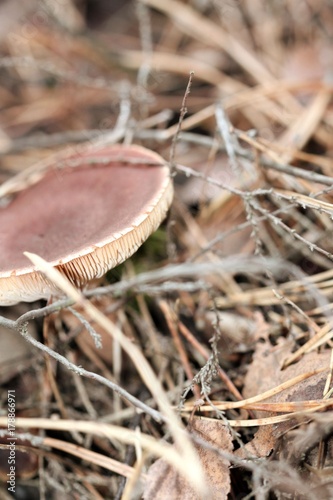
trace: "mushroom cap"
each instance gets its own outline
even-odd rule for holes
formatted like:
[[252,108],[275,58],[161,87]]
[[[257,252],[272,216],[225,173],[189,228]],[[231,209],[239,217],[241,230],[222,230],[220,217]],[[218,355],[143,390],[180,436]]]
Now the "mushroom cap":
[[38,254],[61,272],[76,286],[81,288],[89,281],[102,275],[131,256],[159,225],[165,217],[173,196],[173,187],[168,166],[158,154],[139,146],[114,145],[70,155],[59,164],[55,164],[36,182],[18,193],[7,206],[0,208],[0,305],[9,305],[22,301],[32,301],[61,293],[22,253],[26,251]]

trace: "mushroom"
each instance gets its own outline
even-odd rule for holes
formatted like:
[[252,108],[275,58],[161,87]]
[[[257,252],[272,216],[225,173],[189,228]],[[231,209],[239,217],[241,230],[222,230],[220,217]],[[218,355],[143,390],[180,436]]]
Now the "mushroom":
[[20,191],[7,206],[0,208],[0,305],[11,305],[21,301],[31,302],[42,298],[47,299],[52,295],[61,295],[59,289],[30,263],[24,253],[26,251],[38,254],[67,277],[74,286],[81,288],[89,281],[102,276],[110,269],[121,263],[133,254],[138,248],[159,226],[165,217],[173,197],[173,187],[168,166],[158,154],[139,146],[114,145],[70,155],[60,164],[54,164],[33,184]]

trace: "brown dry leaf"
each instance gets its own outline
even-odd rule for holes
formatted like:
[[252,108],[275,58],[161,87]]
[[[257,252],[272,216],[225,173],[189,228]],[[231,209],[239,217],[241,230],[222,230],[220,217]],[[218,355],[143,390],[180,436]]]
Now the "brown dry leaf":
[[[286,357],[290,355],[293,342],[280,339],[279,345],[272,347],[266,343],[257,345],[256,353],[245,378],[245,383],[243,393],[244,397],[248,398],[266,391],[299,375],[315,371],[329,366],[330,358],[330,351],[316,352],[311,352],[305,355],[296,363],[283,370],[281,368]],[[294,420],[272,425],[260,427],[253,440],[235,454],[245,459],[248,453],[260,457],[268,456],[275,447],[280,437],[285,435],[297,422]],[[267,402],[287,402],[296,401],[319,400],[323,399],[323,392],[328,372],[321,372],[295,385],[264,401]],[[257,418],[270,416],[262,412],[255,412]]]
[[[159,459],[150,467],[143,496],[144,500],[174,500],[178,499],[187,500],[202,500],[198,496],[188,484],[171,465],[168,464],[165,460]],[[229,470],[230,462],[216,453],[212,448],[208,448],[196,443],[195,446],[197,451],[211,491],[210,500],[221,500],[226,499],[230,490],[230,479]],[[223,452],[232,453],[232,440],[228,428],[217,421],[204,421],[196,418],[191,425],[191,433],[195,435],[212,447]]]
[[266,391],[274,387],[279,383],[275,374],[279,374],[284,360],[292,350],[293,345],[293,341],[280,340],[277,346],[272,346],[269,341],[263,343],[259,342],[257,343],[256,348],[251,365],[249,366],[244,383],[243,395],[246,399]]
[[[281,339],[277,345],[273,347],[268,345],[268,343],[262,343],[257,345],[256,352],[245,379],[245,384],[243,394],[246,399],[260,393],[266,391],[299,375],[323,368],[329,367],[330,351],[317,352],[313,351],[305,355],[296,363],[283,370],[281,368],[285,359],[290,355],[294,342]],[[275,396],[274,401],[297,401],[318,399],[322,399],[324,386],[328,372],[323,372],[303,381],[287,390]]]

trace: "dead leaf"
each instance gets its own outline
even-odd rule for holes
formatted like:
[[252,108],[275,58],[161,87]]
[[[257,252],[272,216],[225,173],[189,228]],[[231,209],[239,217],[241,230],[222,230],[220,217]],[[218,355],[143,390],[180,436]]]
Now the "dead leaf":
[[[277,346],[271,347],[268,343],[258,344],[252,363],[245,378],[245,383],[243,394],[246,398],[262,393],[299,375],[311,372],[329,366],[330,356],[330,351],[316,352],[311,352],[305,355],[296,363],[281,371],[284,359],[290,354],[293,343],[289,341],[281,340]],[[294,420],[279,423],[279,424],[260,427],[253,440],[243,448],[236,451],[236,455],[244,459],[250,454],[259,457],[268,456],[277,446],[279,439],[283,437],[280,447],[290,449],[291,443],[286,441],[288,432],[299,423]],[[264,401],[267,402],[287,402],[296,401],[319,400],[323,398],[323,392],[328,372],[323,372],[310,377]],[[254,412],[257,418],[273,415],[262,412]],[[297,454],[300,456],[300,449]]]
[[[230,463],[227,458],[223,458],[214,451],[213,447],[219,451],[228,453],[232,453],[232,442],[230,433],[227,427],[215,420],[209,421],[205,420],[195,419],[191,425],[190,432],[211,446],[206,448],[204,445],[196,443],[195,446],[204,471],[206,475],[208,485],[211,491],[210,500],[222,500],[227,499],[230,488],[230,480],[229,469]],[[163,459],[159,459],[150,467],[143,496],[144,500],[171,500],[175,499],[190,500],[202,500],[176,470]]]

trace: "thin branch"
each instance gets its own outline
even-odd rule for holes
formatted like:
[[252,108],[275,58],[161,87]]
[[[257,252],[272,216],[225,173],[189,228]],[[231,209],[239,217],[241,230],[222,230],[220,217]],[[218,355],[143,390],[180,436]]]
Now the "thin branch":
[[[295,265],[282,259],[265,258],[265,262],[266,270],[263,266],[262,258],[254,256],[247,257],[241,256],[234,256],[212,262],[188,262],[180,264],[168,265],[165,267],[139,274],[135,276],[111,285],[100,287],[86,291],[83,296],[87,297],[100,296],[110,294],[117,296],[124,294],[130,291],[137,293],[144,292],[149,292],[149,286],[160,282],[168,284],[171,280],[179,280],[188,278],[195,279],[200,276],[201,281],[205,275],[214,274],[218,271],[223,271],[230,274],[239,274],[266,273],[267,269],[279,277],[279,279],[289,279],[291,275],[300,281],[319,304],[323,299],[308,281],[305,274]],[[40,318],[73,304],[74,300],[63,299],[51,305],[25,313],[15,321],[0,316],[0,325],[13,330],[17,330],[22,324],[36,318]]]
[[[136,407],[140,410],[149,415],[158,422],[162,422],[166,420],[161,413],[151,408],[133,396],[121,387],[100,375],[89,371],[68,361],[65,357],[61,355],[32,337],[27,330],[27,323],[20,325],[18,329],[16,326],[16,322],[12,322],[11,327],[6,326],[19,332],[23,338],[35,347],[50,356],[63,365],[69,370],[74,372],[76,374],[96,381],[106,386],[126,400],[132,405]],[[2,323],[3,318],[0,318],[0,323]],[[14,323],[15,327],[13,329]]]
[[170,160],[171,173],[173,173],[175,161],[176,149],[177,142],[180,134],[182,123],[187,112],[187,108],[186,103],[191,90],[192,83],[194,72],[192,71],[189,76],[187,87],[183,99],[178,124],[175,135],[173,136],[170,154]]
[[69,306],[68,309],[82,324],[86,329],[94,341],[96,348],[101,349],[102,347],[102,339],[101,335],[97,333],[86,318],[76,310],[73,308]]

